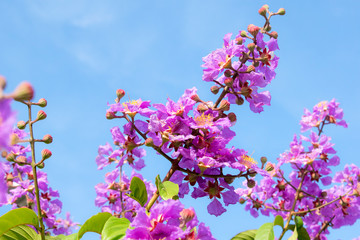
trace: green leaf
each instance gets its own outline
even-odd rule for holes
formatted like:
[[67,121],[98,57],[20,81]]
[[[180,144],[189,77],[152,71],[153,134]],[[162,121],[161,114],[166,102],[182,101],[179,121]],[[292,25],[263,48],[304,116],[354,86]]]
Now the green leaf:
[[157,188],[158,190],[159,188],[160,183],[161,185],[161,180],[159,175],[157,175],[155,179],[155,184]]
[[303,226],[301,229],[298,229],[298,240],[310,240],[310,237],[307,231]]
[[73,233],[75,234],[68,235],[64,235],[60,234],[62,235],[52,236],[45,236],[45,239],[48,240],[77,240],[78,233]]
[[41,236],[37,233],[30,227],[25,225],[21,225],[11,229],[5,233],[0,237],[0,240],[41,240]]
[[254,240],[256,235],[257,230],[255,229],[253,230],[249,230],[242,232],[241,232],[232,238],[231,240]]
[[102,240],[115,240],[122,239],[125,235],[126,231],[128,228],[130,224],[130,222],[128,219],[124,218],[118,218],[111,216],[105,224],[101,236],[102,234]]
[[288,240],[297,240],[298,238],[297,228],[295,227],[293,231],[293,233]]
[[127,193],[127,195],[135,200],[140,203],[141,206],[144,206],[146,203],[148,198],[145,184],[141,179],[137,177],[133,177],[131,181],[130,186],[131,193],[129,196]]
[[15,227],[22,225],[31,225],[37,228],[38,230],[39,222],[38,217],[34,211],[27,208],[17,208],[19,209],[14,209],[8,212],[0,217],[0,236],[1,236],[6,232]]
[[274,237],[274,232],[273,228],[274,224],[272,223],[265,223],[258,229],[255,238],[255,240],[274,240],[275,236]]
[[101,212],[103,213],[99,213],[93,216],[86,221],[79,230],[77,239],[81,239],[83,235],[87,232],[94,232],[100,234],[102,234],[101,233],[106,222],[112,215],[110,213],[106,212]]
[[163,200],[166,200],[171,199],[178,194],[179,190],[179,185],[174,183],[170,181],[166,181],[164,182],[159,184],[160,188],[159,189],[159,193]]
[[283,230],[284,226],[284,221],[282,216],[278,215],[277,215],[274,220],[274,225],[277,225],[280,226]]
[[296,227],[298,230],[302,228],[303,226],[303,219],[302,221],[301,217],[297,216],[295,216],[295,223]]
[[289,230],[294,231],[295,227],[295,225],[293,224],[289,224],[288,228]]

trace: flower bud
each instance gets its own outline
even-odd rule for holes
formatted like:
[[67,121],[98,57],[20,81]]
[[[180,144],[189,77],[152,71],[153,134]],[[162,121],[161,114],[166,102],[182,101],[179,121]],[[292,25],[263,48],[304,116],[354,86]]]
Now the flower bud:
[[232,112],[227,115],[229,116],[227,116],[231,123],[232,123],[236,122],[237,118],[235,113]]
[[240,34],[241,36],[242,37],[248,37],[247,32],[243,30],[243,32],[242,30]]
[[228,184],[230,184],[234,182],[235,178],[233,177],[229,177],[225,176],[224,181]]
[[255,48],[255,44],[254,43],[250,43],[247,45],[247,49],[248,48],[250,52],[253,52]]
[[53,137],[49,134],[48,134],[44,136],[42,140],[43,140],[44,143],[49,144],[53,142]]
[[268,25],[263,29],[267,32],[271,31],[272,27],[269,25]]
[[7,150],[6,152],[5,150],[1,152],[1,156],[2,158],[6,158],[7,154],[8,156]]
[[46,119],[47,115],[44,111],[40,110],[37,114],[37,119],[35,120],[42,120]]
[[115,113],[113,112],[106,112],[106,118],[110,120],[115,118]]
[[254,65],[250,65],[250,67],[249,65],[246,71],[246,73],[249,73],[255,71],[255,66]]
[[222,100],[220,103],[219,110],[226,111],[230,110],[230,105],[229,101],[225,100]]
[[269,33],[270,37],[277,39],[278,37],[278,33],[275,31],[271,31],[273,32]]
[[25,156],[19,156],[16,158],[16,162],[21,166],[25,164],[26,162],[27,164],[27,160]]
[[47,105],[47,100],[43,98],[41,98],[40,100],[39,98],[38,104],[37,102],[38,106],[42,107],[46,107]]
[[226,70],[224,73],[225,77],[231,77],[232,75],[232,71],[230,70]]
[[30,83],[26,82],[21,82],[14,91],[12,95],[14,100],[19,101],[23,101],[30,100],[32,99],[34,95],[34,91],[32,86]]
[[27,122],[21,120],[21,122],[20,120],[17,124],[18,129],[25,129],[25,128],[27,124]]
[[122,89],[117,89],[116,92],[117,98],[120,100],[123,96],[124,98],[125,93],[126,92]]
[[186,223],[190,221],[195,217],[195,213],[194,210],[190,209],[183,209],[180,213],[181,219]]
[[36,166],[40,169],[43,169],[45,167],[45,163],[43,161],[42,163],[40,163]]
[[52,152],[51,151],[47,149],[43,149],[41,152],[42,158],[42,160],[45,160],[51,157],[52,156]]
[[265,170],[268,172],[273,171],[275,167],[274,166],[271,162],[268,162],[265,167]]
[[232,87],[233,83],[234,82],[232,78],[229,77],[224,80],[224,84],[229,87]]
[[212,86],[210,89],[213,94],[217,94],[219,91],[220,87],[215,85],[216,86]]
[[269,10],[269,5],[266,4],[261,7],[264,8],[267,10]]
[[0,88],[1,90],[5,89],[6,85],[6,81],[5,77],[1,76],[0,77]]
[[247,182],[247,187],[251,188],[255,187],[256,183],[253,179],[249,179]]
[[241,97],[237,97],[236,100],[235,99],[237,105],[242,105],[244,103],[244,99],[240,96]]
[[255,177],[257,173],[255,172],[253,172],[248,175],[251,177]]
[[196,94],[194,94],[190,96],[191,99],[196,102],[202,102],[198,95]]
[[198,103],[197,110],[199,112],[203,112],[207,110],[208,110],[208,108],[204,103],[200,103],[199,105]]
[[[243,41],[244,40],[240,37],[239,37],[235,39],[237,45],[242,45]],[[246,33],[246,32],[245,31],[245,33]]]
[[327,196],[327,192],[326,191],[322,191],[321,193],[321,197],[326,198]]
[[252,24],[249,24],[247,29],[249,33],[255,37],[258,33],[260,29],[259,27]]
[[267,8],[261,7],[258,11],[258,13],[262,16],[266,17],[267,10],[265,9]]
[[241,94],[245,97],[249,97],[251,94],[253,90],[249,87],[245,86],[241,88]]
[[9,153],[8,155],[7,153],[6,160],[12,162],[14,161],[16,157],[13,153]]
[[247,201],[243,198],[240,198],[239,201],[240,204],[243,204]]
[[147,138],[145,141],[145,146],[152,147],[154,146],[154,143],[152,138]]
[[16,134],[11,134],[10,139],[10,144],[13,145],[17,144],[19,141],[20,140],[18,135]]
[[267,158],[265,157],[261,157],[261,159],[260,159],[262,164],[265,164],[267,162]]
[[285,15],[286,12],[284,8],[280,8],[277,13],[279,15]]

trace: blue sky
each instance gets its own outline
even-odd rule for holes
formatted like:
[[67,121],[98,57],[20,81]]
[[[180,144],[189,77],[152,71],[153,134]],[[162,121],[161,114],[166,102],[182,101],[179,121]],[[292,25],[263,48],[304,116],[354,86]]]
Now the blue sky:
[[[46,168],[51,186],[60,192],[64,212],[71,212],[74,220],[81,223],[100,210],[94,206],[95,193],[94,185],[103,181],[105,172],[97,171],[95,161],[98,146],[111,141],[110,128],[122,123],[105,119],[106,104],[114,101],[116,89],[123,88],[132,99],[138,98],[165,103],[167,96],[175,100],[188,88],[196,86],[202,99],[215,100],[209,89],[211,85],[202,81],[201,58],[222,45],[222,37],[229,32],[237,33],[251,23],[262,24],[262,18],[256,11],[267,2],[273,10],[284,7],[288,13],[284,16],[274,18],[271,25],[279,34],[279,65],[276,78],[268,88],[272,95],[272,105],[260,114],[251,113],[247,105],[231,108],[239,116],[235,130],[238,134],[232,144],[252,152],[255,158],[266,156],[273,161],[288,147],[294,133],[299,133],[299,120],[305,107],[310,108],[319,101],[335,98],[341,103],[349,128],[331,127],[326,132],[332,138],[341,161],[341,167],[350,163],[358,163],[360,120],[359,41],[360,34],[358,16],[360,5],[358,1],[241,1],[88,1],[82,0],[30,1],[0,1],[0,27],[2,34],[0,41],[0,74],[8,78],[8,92],[23,80],[31,82],[36,90],[36,100],[43,97],[48,100],[47,119],[35,126],[36,136],[41,137],[45,134],[51,134],[55,141],[48,147],[53,153],[53,157],[47,161]],[[270,219],[265,218],[254,219],[239,205],[229,207],[227,212],[220,217],[210,216],[206,210],[208,199],[198,200],[184,199],[185,206],[194,206],[200,219],[210,226],[215,238],[228,239],[240,231],[256,228]],[[170,166],[168,162],[151,153],[146,160],[148,166],[143,173],[147,179],[154,179],[158,172],[163,177]],[[359,223],[355,226],[332,231],[329,239],[351,239],[360,235],[356,230],[360,227]],[[18,120],[25,119],[24,107],[16,102],[13,106],[18,112]],[[87,239],[99,239],[88,234]],[[0,213],[6,212],[7,208],[1,208]],[[37,149],[39,153],[43,146],[38,145]]]

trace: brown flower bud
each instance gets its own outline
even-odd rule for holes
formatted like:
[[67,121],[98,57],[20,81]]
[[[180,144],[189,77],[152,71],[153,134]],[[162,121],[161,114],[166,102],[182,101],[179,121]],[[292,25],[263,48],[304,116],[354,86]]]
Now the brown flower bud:
[[243,204],[247,201],[243,198],[240,198],[239,201],[240,204]]
[[251,188],[255,187],[256,183],[253,179],[249,179],[247,182],[247,187]]
[[7,153],[6,160],[12,162],[14,161],[16,157],[13,153],[9,153],[8,155]]
[[224,80],[224,84],[229,87],[232,87],[234,81],[233,80],[231,77],[229,77]]
[[269,36],[276,39],[278,38],[278,33],[275,31],[271,31],[273,32],[269,33]]
[[232,113],[229,113],[227,117],[229,118],[230,122],[234,123],[235,121],[236,123],[237,118],[235,113],[231,112]]
[[219,91],[220,87],[218,86],[212,86],[210,89],[213,94],[217,94]]
[[260,157],[262,158],[260,159],[262,164],[265,164],[267,162],[267,158],[263,156],[264,157]]
[[237,105],[242,105],[244,103],[244,99],[240,96],[241,97],[237,97],[236,100],[235,99]]
[[231,77],[233,74],[231,70],[226,70],[224,73],[225,77]]
[[226,100],[222,100],[220,103],[219,109],[223,111],[227,111],[230,110],[230,102]]

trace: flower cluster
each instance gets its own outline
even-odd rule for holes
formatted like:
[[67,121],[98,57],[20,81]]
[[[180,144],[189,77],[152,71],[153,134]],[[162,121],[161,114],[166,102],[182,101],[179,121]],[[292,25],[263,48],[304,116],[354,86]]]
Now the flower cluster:
[[[7,150],[2,152],[2,157],[6,158],[7,161],[0,161],[0,197],[1,195],[0,206],[8,204],[12,205],[13,208],[25,207],[32,209],[36,212],[38,211],[35,191],[34,174],[31,166],[31,158],[27,154],[31,151],[30,146],[25,146],[18,144],[28,136],[28,134],[21,130],[16,129],[12,131],[12,138],[17,140],[17,142],[7,148]],[[57,215],[61,213],[62,207],[62,203],[59,199],[59,195],[58,191],[54,190],[49,186],[46,173],[37,169],[37,183],[39,188],[40,204],[42,215],[48,231],[57,234],[70,234],[72,230],[77,224],[71,221],[68,214],[67,219],[60,219]]]
[[[236,35],[234,39],[231,39],[232,34],[226,34],[224,38],[224,46],[214,51],[203,58],[203,81],[212,82],[218,84],[212,87],[213,93],[217,93],[221,87],[223,88],[230,103],[236,103],[240,105],[244,102],[244,98],[249,102],[251,110],[256,113],[260,113],[263,109],[263,105],[270,105],[271,96],[268,91],[259,92],[260,89],[266,87],[276,76],[275,70],[278,64],[279,57],[275,56],[273,52],[279,49],[277,42],[277,32],[268,33],[266,27],[261,28],[251,24],[248,27],[248,32],[242,30]],[[270,37],[269,41],[264,41],[264,34]],[[247,39],[251,42],[245,46]]]
[[[290,150],[280,155],[277,165],[268,163],[266,167],[267,173],[259,183],[254,188],[241,188],[236,190],[243,198],[241,202],[246,202],[246,208],[254,217],[258,217],[259,211],[264,215],[272,214],[287,217],[291,214],[301,216],[312,239],[321,236],[321,239],[327,239],[325,235],[329,233],[327,227],[338,228],[345,225],[352,225],[359,217],[360,201],[358,197],[360,189],[358,181],[360,177],[360,169],[354,165],[346,166],[344,171],[336,173],[334,177],[330,176],[332,172],[330,167],[339,165],[340,161],[331,142],[331,138],[323,134],[323,127],[328,124],[335,124],[347,127],[346,123],[343,119],[343,112],[338,103],[333,100],[329,102],[321,102],[314,107],[312,112],[306,110],[301,122],[302,130],[309,130],[310,126],[317,129],[318,133],[311,131],[308,137],[301,135],[299,137],[295,136],[290,145]],[[286,164],[290,164],[293,170],[285,178],[285,174],[281,167]]]

